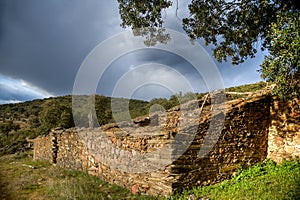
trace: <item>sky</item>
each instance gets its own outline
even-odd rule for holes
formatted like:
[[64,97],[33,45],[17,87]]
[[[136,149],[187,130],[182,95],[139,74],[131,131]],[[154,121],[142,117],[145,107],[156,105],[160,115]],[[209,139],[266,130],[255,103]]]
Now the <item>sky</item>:
[[[118,11],[117,0],[53,0],[49,1],[33,0],[0,0],[0,104],[20,102],[35,99],[72,94],[75,80],[82,64],[91,52],[105,41],[118,34],[122,34],[128,30],[120,27],[121,21]],[[149,100],[153,98],[163,97],[167,98],[178,92],[207,92],[207,84],[188,61],[171,52],[145,48],[140,50],[120,55],[107,66],[105,72],[99,79],[96,93],[113,97],[116,86],[122,82],[122,90],[132,89],[132,84],[141,84],[134,86],[135,90],[123,96],[140,99]],[[239,66],[233,66],[229,63],[219,63],[213,59],[221,75],[224,86],[228,87],[261,81],[260,75],[257,71],[264,57],[263,53],[259,52],[256,58],[248,60]],[[183,33],[180,19],[189,16],[187,6],[190,1],[179,0],[178,19],[175,14],[175,6],[163,11],[163,16],[166,28],[172,29]],[[180,77],[184,77],[191,87],[183,87]],[[146,78],[153,81],[152,85],[140,82]],[[212,55],[210,47],[204,47],[208,54]],[[199,39],[198,43],[203,46],[203,42]],[[163,81],[166,85],[158,84]]]

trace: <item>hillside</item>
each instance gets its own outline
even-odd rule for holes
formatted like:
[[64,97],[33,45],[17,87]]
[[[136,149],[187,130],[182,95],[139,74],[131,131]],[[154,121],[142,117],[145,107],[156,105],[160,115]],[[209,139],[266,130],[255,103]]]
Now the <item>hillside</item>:
[[[69,128],[74,126],[72,111],[72,96],[53,97],[40,100],[35,100],[22,103],[12,104],[0,105],[0,155],[14,153],[18,151],[23,151],[29,148],[27,139],[32,139],[39,135],[47,134],[51,128],[59,126],[65,128]],[[96,94],[95,101],[97,118],[100,125],[106,124],[112,122],[112,113],[110,103],[113,98],[97,95]],[[146,114],[146,108],[149,102],[138,100],[129,100],[129,108],[132,117],[135,117]],[[128,100],[114,98],[114,101],[121,105],[126,103]],[[86,117],[89,113],[80,112],[81,117]],[[83,99],[91,98],[87,96],[82,96]]]

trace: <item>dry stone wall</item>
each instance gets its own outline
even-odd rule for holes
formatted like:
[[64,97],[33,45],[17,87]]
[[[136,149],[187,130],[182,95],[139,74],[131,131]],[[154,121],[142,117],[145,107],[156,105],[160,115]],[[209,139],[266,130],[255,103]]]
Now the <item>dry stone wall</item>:
[[40,136],[36,139],[34,140],[33,147],[34,151],[33,155],[33,159],[40,159],[47,160],[51,162],[55,162],[54,157],[55,159],[55,152],[53,148],[55,143],[52,139],[53,139],[51,132],[48,136]]
[[207,185],[219,182],[227,178],[231,177],[234,172],[238,169],[239,165],[249,166],[265,159],[267,155],[267,141],[269,118],[268,119],[269,103],[269,98],[260,97],[254,99],[250,102],[245,102],[238,100],[228,106],[235,106],[227,112],[224,126],[221,134],[218,138],[218,141],[205,157],[199,157],[199,151],[203,149],[203,140],[208,128],[209,119],[199,125],[197,134],[192,144],[186,152],[177,160],[172,165],[172,174],[176,179],[176,183],[173,184],[173,189],[175,192],[201,185]]
[[[277,159],[282,156],[282,146],[287,141],[293,146],[293,150],[284,147],[285,156],[293,155],[299,143],[299,118],[293,119],[289,118],[282,127],[290,127],[289,131],[279,139],[278,138],[283,129],[278,129],[272,132],[279,122],[283,123],[281,118],[277,120],[276,116],[286,112],[281,106],[276,107],[269,95],[263,94],[255,94],[247,99],[232,100],[222,107],[226,109],[226,116],[222,111],[212,116],[211,105],[207,105],[201,110],[200,106],[196,109],[192,109],[195,104],[202,105],[203,101],[193,101],[182,107],[176,107],[164,113],[155,113],[148,117],[142,117],[134,119],[133,123],[125,122],[114,124],[108,124],[99,128],[87,128],[62,130],[58,129],[52,130],[49,136],[37,137],[34,142],[34,158],[48,160],[70,169],[86,170],[90,173],[108,182],[122,186],[136,192],[154,195],[165,195],[178,192],[200,185],[214,184],[232,176],[240,165],[249,166],[268,157]],[[291,111],[289,116],[299,113],[299,101],[296,101],[297,106]],[[224,126],[220,127],[215,125],[225,117]],[[214,137],[218,128],[222,128],[219,137]],[[210,124],[212,118],[216,120],[214,125]],[[191,141],[186,146],[187,141]],[[277,144],[278,139],[281,143]],[[209,129],[212,125],[213,129]]]
[[287,159],[291,158],[300,157],[300,102],[297,98],[286,102],[275,99],[274,100],[271,107],[271,123],[269,131],[268,140],[268,158],[269,158],[277,162],[282,162],[283,159]]

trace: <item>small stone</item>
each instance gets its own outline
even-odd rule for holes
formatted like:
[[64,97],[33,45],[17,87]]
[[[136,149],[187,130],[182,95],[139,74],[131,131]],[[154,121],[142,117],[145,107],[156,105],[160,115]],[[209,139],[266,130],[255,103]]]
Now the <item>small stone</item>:
[[132,186],[131,190],[132,194],[138,194],[138,185],[136,184]]
[[132,155],[133,157],[137,155],[136,151],[134,150],[132,150]]
[[285,149],[288,154],[292,154],[295,150],[295,147],[293,146],[286,146],[286,149]]
[[189,195],[188,200],[196,200],[196,196],[193,194],[191,195]]

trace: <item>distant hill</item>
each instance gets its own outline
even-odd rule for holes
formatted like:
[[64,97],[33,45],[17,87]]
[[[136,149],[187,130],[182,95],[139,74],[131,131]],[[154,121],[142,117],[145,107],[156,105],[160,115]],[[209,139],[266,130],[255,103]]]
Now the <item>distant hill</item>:
[[[37,137],[39,135],[48,134],[49,130],[58,126],[65,128],[68,128],[74,126],[72,110],[72,95],[55,97],[30,101],[21,103],[0,105],[0,154],[7,154],[25,150],[29,148],[27,140]],[[129,108],[130,117],[131,119],[148,114],[150,109],[163,109],[167,110],[175,106],[179,105],[178,96],[181,100],[181,104],[195,98],[201,99],[206,93],[197,94],[190,93],[180,94],[172,95],[169,99],[163,98],[157,98],[150,101],[150,102],[139,100],[119,98],[113,98],[99,95],[91,96],[80,96],[81,104],[88,105],[90,99],[95,97],[95,106],[96,114],[99,125],[103,125],[109,123],[114,122],[112,113],[111,102],[114,102],[114,109],[118,114],[118,119],[125,120],[128,118],[127,114]],[[251,92],[262,89],[267,85],[263,82],[253,84],[249,84],[235,87],[227,88],[226,91],[235,92]],[[75,114],[77,118],[87,119],[88,113],[83,107],[81,111],[79,108]],[[82,126],[89,126],[86,119]],[[229,99],[239,98],[241,96],[233,96]],[[154,106],[152,105],[160,105],[160,107]]]
[[[6,122],[11,120],[15,122],[24,123],[29,125],[30,118],[38,117],[40,112],[45,108],[45,103],[50,101],[59,103],[62,107],[63,106],[71,108],[72,106],[72,95],[66,95],[68,96],[53,97],[24,102],[22,103],[8,104],[0,105],[0,123]],[[113,98],[114,102],[119,102],[120,104],[124,103],[128,101],[128,99],[118,98],[114,98],[99,95],[95,95],[95,103],[97,114],[100,118],[100,113],[101,114],[105,113],[105,115],[101,115],[102,119],[99,120],[100,125],[102,125],[111,122],[112,118],[111,117],[111,108],[110,104]],[[145,110],[149,102],[144,101],[140,100],[134,100],[130,99],[129,102],[129,109],[131,114],[133,118],[139,116],[146,114]],[[83,98],[87,98],[89,96],[83,96]]]

